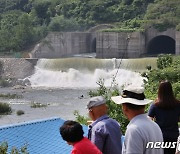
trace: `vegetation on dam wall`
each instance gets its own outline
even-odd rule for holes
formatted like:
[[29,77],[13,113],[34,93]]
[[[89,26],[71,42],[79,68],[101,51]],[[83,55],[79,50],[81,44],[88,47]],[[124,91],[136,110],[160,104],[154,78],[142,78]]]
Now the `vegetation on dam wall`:
[[[9,54],[13,54],[17,52],[27,51],[31,50],[36,43],[47,35],[48,31],[59,31],[63,32],[70,31],[85,31],[91,27],[101,24],[110,24],[115,27],[113,31],[141,31],[151,26],[152,26],[161,31],[163,31],[169,28],[173,28],[180,31],[180,0],[173,0],[169,1],[165,0],[97,0],[70,0],[66,1],[58,0],[16,0],[10,1],[4,0],[0,0],[0,54],[4,53]],[[16,57],[21,57],[22,55],[15,54]]]

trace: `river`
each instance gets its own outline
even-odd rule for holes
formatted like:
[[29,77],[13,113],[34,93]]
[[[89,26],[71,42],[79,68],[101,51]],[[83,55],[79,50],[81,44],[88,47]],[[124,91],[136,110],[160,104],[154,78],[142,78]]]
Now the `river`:
[[[106,87],[111,87],[114,76],[115,78],[115,82],[120,89],[123,85],[133,84],[137,86],[143,85],[143,78],[141,77],[139,72],[144,71],[147,65],[151,65],[154,69],[156,66],[156,59],[151,58],[131,59],[127,59],[123,60],[119,59],[106,59],[84,58],[67,58],[63,59],[40,59],[35,67],[34,74],[24,79],[29,80],[32,86],[27,86],[24,88],[0,88],[0,93],[6,94],[9,93],[13,94],[22,95],[22,98],[18,99],[5,99],[1,98],[0,101],[9,103],[13,110],[12,114],[10,115],[1,116],[0,121],[0,125],[11,124],[39,119],[43,119],[53,117],[59,117],[65,119],[75,119],[74,112],[77,109],[81,115],[87,116],[86,104],[89,98],[88,93],[89,91],[97,88],[98,86],[96,82],[101,78],[103,78]],[[47,105],[47,107],[37,108],[32,108],[31,105],[33,102],[45,104]],[[26,114],[19,116],[16,115],[17,110],[23,110]]]

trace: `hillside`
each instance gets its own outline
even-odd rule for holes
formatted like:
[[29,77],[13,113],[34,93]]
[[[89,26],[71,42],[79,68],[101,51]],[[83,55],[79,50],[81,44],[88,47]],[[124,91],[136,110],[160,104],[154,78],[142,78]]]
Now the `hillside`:
[[16,52],[25,51],[34,44],[38,41],[43,38],[47,35],[48,31],[85,31],[94,26],[101,24],[110,24],[115,26],[114,31],[134,31],[143,30],[148,27],[152,26],[162,31],[166,30],[168,28],[175,28],[180,31],[180,0],[169,0],[171,1],[163,0],[97,0],[36,0],[0,0],[0,53],[2,54],[6,53],[11,54]]

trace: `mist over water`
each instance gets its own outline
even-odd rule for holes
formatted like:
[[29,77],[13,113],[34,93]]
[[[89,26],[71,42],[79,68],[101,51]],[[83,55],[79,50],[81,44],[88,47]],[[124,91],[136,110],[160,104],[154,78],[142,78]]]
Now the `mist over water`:
[[[118,85],[119,86],[130,84],[133,84],[139,86],[143,85],[143,79],[140,75],[140,74],[131,70],[140,70],[145,69],[146,66],[140,65],[138,65],[142,67],[140,68],[134,68],[132,67],[136,67],[133,61],[133,64],[127,63],[127,60],[123,60],[123,61],[115,59],[105,59],[83,58],[67,58],[65,59],[43,59],[39,60],[36,67],[35,68],[35,72],[33,75],[28,78],[31,83],[32,88],[33,87],[37,87],[60,88],[69,88],[82,89],[95,88],[98,86],[96,82],[100,79],[100,78],[105,80],[104,81],[106,87],[110,87],[112,83],[113,79],[113,77],[117,74],[115,81]],[[119,66],[120,64],[120,70],[119,68],[118,70]]]

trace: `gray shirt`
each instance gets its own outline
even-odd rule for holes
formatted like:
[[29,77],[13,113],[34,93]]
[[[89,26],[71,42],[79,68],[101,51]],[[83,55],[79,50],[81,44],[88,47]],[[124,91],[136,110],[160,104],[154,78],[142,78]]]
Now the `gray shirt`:
[[153,145],[149,145],[146,149],[148,142],[153,142],[152,144],[154,144],[154,142],[161,142],[161,143],[163,142],[163,138],[162,133],[158,125],[150,119],[148,118],[146,114],[141,114],[136,116],[130,121],[130,122],[127,127],[127,129],[125,135],[125,139],[123,144],[122,153],[125,154],[163,154],[164,152],[162,148],[154,148],[150,147]]
[[99,118],[90,125],[91,131],[89,135],[88,135],[90,140],[101,150],[103,154],[121,154],[122,149],[121,138],[122,134],[121,133],[120,126],[118,122],[110,118],[106,115],[103,116]]

